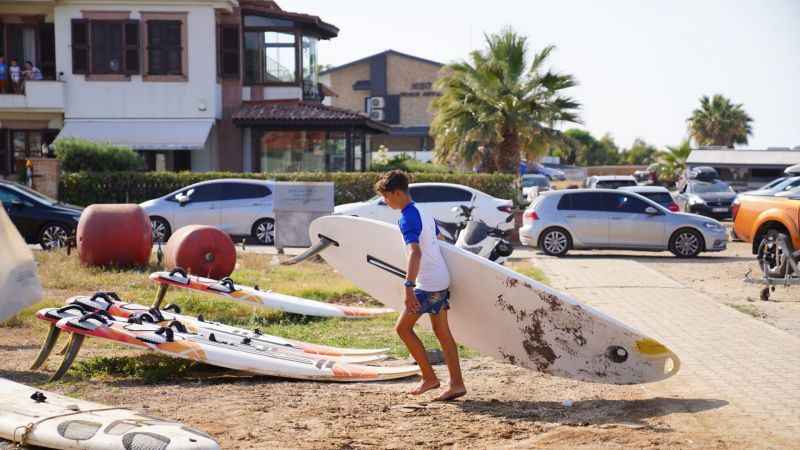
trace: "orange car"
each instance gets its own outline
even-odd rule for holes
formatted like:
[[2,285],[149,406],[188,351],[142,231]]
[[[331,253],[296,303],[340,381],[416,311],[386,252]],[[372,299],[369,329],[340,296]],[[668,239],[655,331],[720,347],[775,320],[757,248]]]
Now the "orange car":
[[734,220],[733,231],[737,237],[747,242],[753,242],[753,253],[757,255],[760,244],[763,240],[771,236],[775,237],[779,234],[787,235],[793,249],[800,249],[800,193],[792,196],[770,196],[748,195],[744,194],[737,197],[732,206],[732,212]]

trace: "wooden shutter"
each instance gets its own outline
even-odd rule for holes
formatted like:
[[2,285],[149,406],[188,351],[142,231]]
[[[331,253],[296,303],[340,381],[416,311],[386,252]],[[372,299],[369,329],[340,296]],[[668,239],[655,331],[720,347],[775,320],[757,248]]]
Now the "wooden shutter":
[[385,117],[383,122],[390,124],[400,124],[400,95],[389,95],[385,97],[385,101],[386,105],[384,109],[385,113]]
[[45,79],[56,79],[55,51],[55,44],[54,23],[42,23],[39,27],[40,63],[40,68]]
[[219,27],[219,73],[222,78],[238,78],[240,70],[240,58],[239,27],[236,25],[223,25]]
[[129,20],[124,23],[123,44],[124,59],[125,63],[124,70],[125,74],[140,74],[140,37],[139,32],[140,28],[139,21],[135,20]]
[[85,19],[72,19],[71,24],[72,52],[72,74],[87,74],[89,66],[89,21]]

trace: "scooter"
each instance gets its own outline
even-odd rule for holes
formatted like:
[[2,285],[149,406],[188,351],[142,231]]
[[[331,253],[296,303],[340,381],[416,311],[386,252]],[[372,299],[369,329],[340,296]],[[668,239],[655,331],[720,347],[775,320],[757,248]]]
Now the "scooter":
[[458,239],[459,235],[466,226],[467,222],[471,221],[472,211],[476,208],[473,206],[458,205],[450,210],[456,213],[457,218],[462,220],[455,222],[446,222],[435,219],[434,220],[439,230],[440,235],[444,238],[445,241],[451,244],[455,244]]
[[[510,231],[505,231],[499,228],[499,224],[495,227],[491,227],[481,220],[473,220],[471,214],[475,207],[467,207],[462,205],[452,209],[466,220],[456,224],[436,221],[441,234],[445,235],[444,230],[455,240],[450,242],[458,247],[502,265],[513,252],[513,247],[508,239]],[[505,223],[509,223],[514,220],[513,213],[506,218]]]
[[793,251],[785,234],[779,234],[775,236],[771,236],[763,240],[758,249],[758,257],[759,265],[763,273],[762,277],[757,279],[751,277],[751,271],[746,272],[745,279],[746,283],[763,285],[760,295],[761,300],[768,301],[771,293],[775,290],[776,286],[800,286],[800,251]]

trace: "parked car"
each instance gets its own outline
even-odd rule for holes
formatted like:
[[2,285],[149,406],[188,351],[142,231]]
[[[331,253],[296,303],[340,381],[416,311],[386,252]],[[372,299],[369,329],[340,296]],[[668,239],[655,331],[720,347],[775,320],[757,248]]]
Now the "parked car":
[[[498,199],[473,188],[457,184],[439,183],[416,183],[409,186],[410,193],[412,198],[423,213],[431,214],[436,219],[442,222],[453,223],[461,222],[458,217],[459,205],[475,206],[471,216],[476,220],[483,220],[488,226],[495,226],[499,225],[501,229],[509,229],[511,225],[506,224],[505,220],[512,211],[513,205],[511,200]],[[376,196],[367,201],[340,205],[335,207],[334,214],[356,216],[369,218],[389,223],[396,224],[400,213],[390,208],[385,204],[380,196]]]
[[618,189],[628,192],[633,192],[643,196],[659,204],[672,212],[679,212],[680,210],[677,204],[674,200],[669,190],[664,187],[656,186],[643,186],[623,186]]
[[678,205],[682,211],[698,214],[714,218],[720,220],[732,218],[731,205],[737,195],[731,186],[721,180],[705,181],[698,179],[690,179],[683,187],[676,198]]
[[546,176],[539,174],[527,174],[522,176],[522,185],[523,197],[529,201],[536,197],[540,193],[548,191],[551,189],[550,181]]
[[747,195],[776,195],[785,192],[794,190],[796,188],[800,187],[800,176],[794,176],[790,177],[782,177],[769,183],[761,188],[756,190],[748,191],[741,193]]
[[566,174],[561,170],[555,168],[549,167],[539,163],[536,163],[527,168],[526,174],[537,174],[542,175],[546,177],[551,181],[566,181]]
[[694,257],[703,252],[723,251],[727,245],[727,233],[725,227],[716,220],[695,215],[672,212],[651,200],[632,192],[606,189],[580,189],[578,190],[552,191],[539,196],[523,215],[523,225],[519,233],[522,244],[539,248],[548,255],[564,257],[570,249],[616,249],[658,251],[668,250],[678,257]]
[[799,164],[788,167],[784,172],[787,176],[796,176],[800,175],[800,164]]
[[43,249],[48,250],[66,246],[69,238],[75,233],[82,211],[80,207],[62,203],[17,183],[0,180],[0,200],[9,217],[25,240],[29,243],[41,245]]
[[623,186],[637,186],[637,180],[632,176],[614,176],[609,175],[605,176],[592,176],[586,179],[585,184],[585,188],[596,189],[616,189]]
[[[741,240],[752,243],[752,254],[757,254],[762,241],[771,238],[776,238],[779,233],[787,236],[792,249],[800,249],[800,191],[791,196],[776,196],[740,195],[733,204],[733,232]],[[768,276],[781,276],[786,265],[777,260],[776,268],[768,268]]]
[[140,205],[150,217],[154,241],[166,242],[174,231],[186,225],[207,225],[214,226],[231,235],[238,236],[253,236],[260,244],[274,244],[273,183],[269,181],[240,179],[219,179],[190,185],[160,198],[144,202]]

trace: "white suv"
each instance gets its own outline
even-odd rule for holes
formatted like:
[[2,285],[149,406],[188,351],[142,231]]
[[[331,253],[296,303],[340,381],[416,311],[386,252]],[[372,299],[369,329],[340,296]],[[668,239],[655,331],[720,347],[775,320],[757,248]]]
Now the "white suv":
[[[502,229],[507,229],[512,226],[504,222],[513,209],[512,201],[499,199],[472,188],[463,185],[443,183],[416,183],[409,186],[411,197],[423,213],[431,214],[439,221],[449,223],[456,223],[461,220],[458,215],[458,206],[476,206],[471,216],[477,220],[482,220],[491,227],[498,226]],[[340,205],[335,207],[334,214],[341,215],[350,215],[374,219],[389,223],[396,224],[400,216],[399,211],[392,210],[382,200],[379,195],[367,201]]]
[[166,242],[174,231],[186,225],[207,225],[214,226],[231,235],[238,236],[253,236],[259,243],[269,245],[274,243],[273,182],[260,180],[236,179],[219,179],[191,185],[160,198],[144,202],[140,204],[150,218],[152,226],[154,242]]

